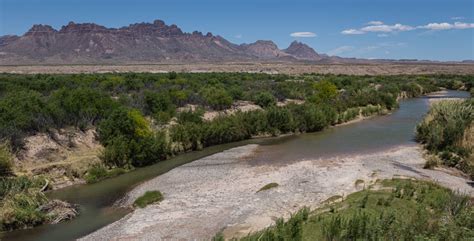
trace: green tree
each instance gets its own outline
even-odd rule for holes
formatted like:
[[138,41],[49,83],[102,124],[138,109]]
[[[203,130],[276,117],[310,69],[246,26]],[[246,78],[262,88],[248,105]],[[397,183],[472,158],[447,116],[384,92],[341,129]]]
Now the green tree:
[[313,84],[314,94],[311,98],[311,101],[317,103],[327,103],[336,98],[338,94],[338,90],[336,85],[335,85],[331,82],[326,80],[322,80]]

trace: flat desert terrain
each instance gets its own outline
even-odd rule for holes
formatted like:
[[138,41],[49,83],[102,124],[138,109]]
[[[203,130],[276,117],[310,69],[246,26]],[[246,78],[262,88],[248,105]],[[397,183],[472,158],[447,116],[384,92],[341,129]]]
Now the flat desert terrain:
[[282,74],[296,74],[309,73],[332,74],[363,75],[391,75],[408,74],[412,75],[429,74],[474,74],[474,64],[468,63],[375,63],[353,64],[348,63],[340,64],[289,63],[277,62],[257,63],[253,62],[249,63],[245,62],[235,62],[231,63],[225,63],[171,64],[167,63],[147,64],[109,65],[30,65],[26,66],[12,65],[0,65],[0,73],[36,74],[41,73],[97,73],[120,72],[138,72],[163,73],[172,71],[179,72],[238,72]]

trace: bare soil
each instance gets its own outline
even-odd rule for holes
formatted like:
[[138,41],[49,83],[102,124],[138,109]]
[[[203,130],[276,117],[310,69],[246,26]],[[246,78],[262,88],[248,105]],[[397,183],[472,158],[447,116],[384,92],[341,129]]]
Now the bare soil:
[[353,64],[347,63],[331,64],[298,63],[276,62],[267,62],[263,63],[253,62],[230,62],[226,63],[210,63],[188,64],[162,64],[158,63],[154,64],[118,65],[33,65],[25,66],[11,65],[0,65],[0,72],[28,74],[45,73],[100,73],[123,72],[137,72],[164,73],[172,71],[179,72],[231,72],[268,73],[275,74],[279,73],[292,74],[312,73],[331,74],[366,75],[390,75],[407,74],[411,75],[428,74],[474,74],[474,64],[466,63],[367,63]]

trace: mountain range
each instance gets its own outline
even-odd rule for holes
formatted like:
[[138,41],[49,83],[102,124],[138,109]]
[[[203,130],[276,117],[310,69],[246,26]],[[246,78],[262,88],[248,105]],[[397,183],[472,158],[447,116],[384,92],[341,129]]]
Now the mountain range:
[[0,37],[0,65],[33,64],[85,64],[118,63],[192,62],[201,61],[209,62],[220,61],[321,61],[335,58],[319,54],[309,46],[295,40],[287,49],[280,49],[273,41],[261,40],[248,44],[234,44],[222,37],[211,33],[204,34],[200,32],[184,33],[176,24],[168,25],[161,20],[156,20],[152,23],[138,23],[119,28],[109,28],[92,23],[83,23],[79,24],[71,22],[57,30],[48,25],[33,25],[23,36],[8,35]]

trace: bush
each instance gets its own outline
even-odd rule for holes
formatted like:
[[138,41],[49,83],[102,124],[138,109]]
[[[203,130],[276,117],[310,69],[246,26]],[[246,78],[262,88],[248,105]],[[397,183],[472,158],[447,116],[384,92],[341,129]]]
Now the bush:
[[151,204],[159,202],[163,200],[163,196],[160,191],[147,191],[147,192],[138,198],[134,201],[134,205],[140,208],[143,208]]
[[256,96],[255,101],[256,104],[264,108],[277,105],[276,104],[276,100],[274,96],[271,93],[267,92],[261,92]]
[[200,108],[201,109],[198,109],[193,111],[191,110],[179,112],[177,116],[177,120],[179,124],[183,124],[189,122],[193,123],[197,123],[199,124],[203,122],[203,119],[202,119],[204,112],[204,110]]
[[445,165],[452,167],[456,167],[469,174],[473,169],[474,163],[470,162],[472,151],[472,144],[466,143],[471,147],[463,145],[465,133],[469,131],[472,126],[472,122],[474,119],[474,108],[472,100],[467,100],[463,102],[455,101],[442,101],[434,104],[423,121],[417,125],[416,132],[416,140],[423,143],[430,152],[438,155]]
[[142,166],[154,163],[166,159],[169,152],[168,145],[164,134],[160,132],[154,134],[151,130],[148,122],[138,111],[134,110],[117,109],[111,114],[109,118],[103,121],[99,126],[99,138],[101,143],[106,147],[101,156],[104,163],[111,167],[120,167],[129,168],[133,166]]
[[286,108],[282,108],[272,107],[270,108],[269,108],[266,115],[267,115],[267,121],[270,129],[274,131],[279,131],[283,133],[287,133],[293,130],[294,121],[293,123],[293,116],[291,112]]
[[216,88],[212,87],[214,88],[208,88],[204,89],[202,94],[207,104],[212,108],[216,110],[222,110],[230,108],[233,102],[233,100],[231,96],[226,90],[220,88]]

